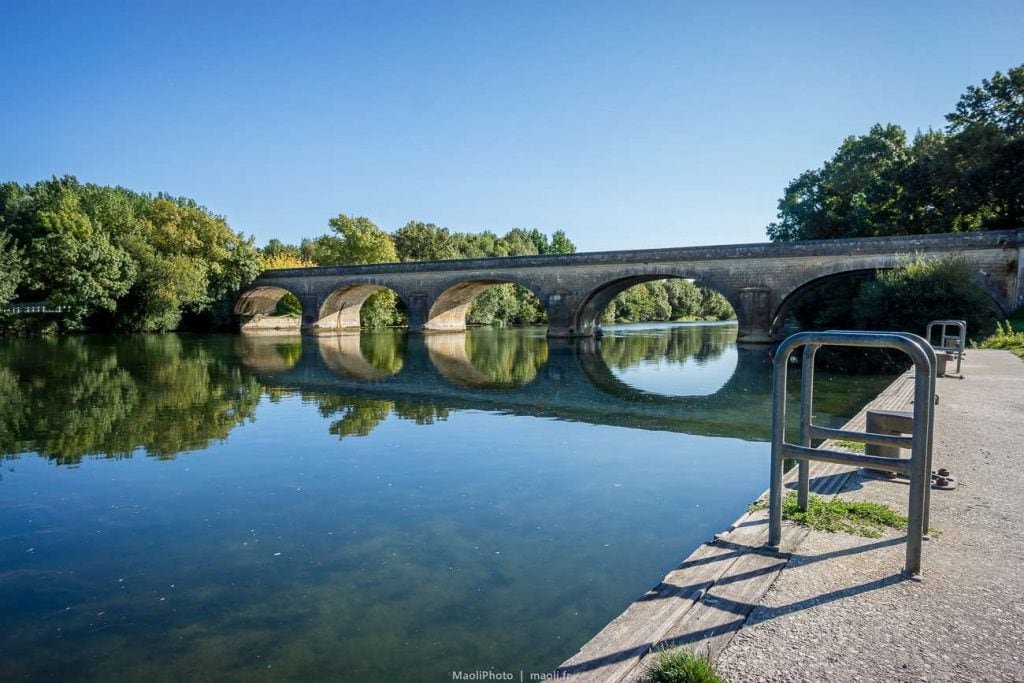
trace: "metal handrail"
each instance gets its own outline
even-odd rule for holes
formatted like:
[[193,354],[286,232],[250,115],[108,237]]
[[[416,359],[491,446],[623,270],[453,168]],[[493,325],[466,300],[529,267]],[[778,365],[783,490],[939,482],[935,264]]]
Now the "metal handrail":
[[71,306],[65,305],[54,305],[47,301],[42,302],[16,303],[10,303],[0,307],[0,313],[19,314],[52,313],[71,312]]
[[[952,354],[957,359],[956,374],[960,375],[962,358],[966,345],[967,329],[966,320],[935,320],[928,323],[925,338],[935,350]],[[932,343],[933,332],[934,326],[941,326],[940,341],[938,345]],[[958,329],[958,335],[947,335],[948,327],[954,327]],[[956,341],[952,344],[948,343],[952,340]]]
[[[809,495],[809,462],[813,460],[873,468],[901,473],[910,478],[905,572],[911,576],[920,575],[922,542],[928,527],[930,497],[931,443],[934,412],[936,365],[935,353],[925,339],[909,333],[829,331],[796,333],[781,343],[774,355],[772,441],[769,499],[769,547],[777,550],[781,542],[783,465],[786,458],[798,460],[798,505],[806,511]],[[915,367],[913,436],[906,437],[829,429],[812,424],[814,360],[817,350],[824,345],[864,348],[894,348],[908,354]],[[803,363],[801,377],[801,412],[799,445],[788,443],[785,436],[786,416],[786,385],[789,357],[799,347],[803,347]],[[811,439],[817,437],[832,438],[837,436],[853,441],[907,447],[911,450],[911,458],[904,459],[811,448]]]

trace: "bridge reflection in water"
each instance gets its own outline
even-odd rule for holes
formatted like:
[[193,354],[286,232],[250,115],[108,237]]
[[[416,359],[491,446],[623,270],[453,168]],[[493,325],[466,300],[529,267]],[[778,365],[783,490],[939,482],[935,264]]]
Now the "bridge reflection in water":
[[[601,339],[546,339],[543,330],[480,330],[422,335],[387,332],[317,336],[285,336],[243,335],[237,344],[241,359],[267,387],[298,392],[320,401],[320,394],[393,402],[405,406],[484,410],[598,424],[763,441],[770,439],[770,369],[766,347],[736,345],[736,326],[695,324],[656,329],[614,328]],[[693,378],[706,379],[709,374],[728,379],[709,394],[697,395],[707,388]],[[650,374],[659,374],[658,392],[642,389],[646,365]]]

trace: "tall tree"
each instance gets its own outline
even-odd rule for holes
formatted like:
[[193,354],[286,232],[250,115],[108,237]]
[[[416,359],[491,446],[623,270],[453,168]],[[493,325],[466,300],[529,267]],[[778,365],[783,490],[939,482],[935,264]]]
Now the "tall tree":
[[550,244],[546,253],[555,254],[570,254],[576,252],[576,246],[568,237],[564,230],[556,230],[552,235]]
[[23,272],[21,263],[22,255],[11,236],[0,230],[0,307],[15,299],[15,294],[20,283]]
[[454,259],[459,257],[457,246],[448,229],[440,227],[432,223],[426,223],[418,221],[409,221],[406,225],[394,232],[393,237],[397,254],[402,261],[425,261]]
[[875,124],[867,135],[847,137],[836,153],[821,169],[806,171],[788,185],[779,204],[778,221],[769,225],[767,231],[770,238],[776,241],[849,237],[865,237],[900,232],[899,200],[901,193],[900,174],[908,162],[910,153],[905,132],[900,126]]
[[318,258],[320,265],[352,265],[397,262],[398,258],[394,242],[390,235],[375,225],[370,219],[341,214],[329,220],[329,226],[339,237],[323,243],[323,252]]
[[1006,228],[1024,223],[1024,65],[983,80],[981,86],[969,86],[948,118],[946,132],[919,132],[909,146],[904,131],[897,126],[874,126],[867,135],[847,138],[823,168],[805,171],[787,186],[779,203],[778,220],[766,227],[769,238],[778,241]]

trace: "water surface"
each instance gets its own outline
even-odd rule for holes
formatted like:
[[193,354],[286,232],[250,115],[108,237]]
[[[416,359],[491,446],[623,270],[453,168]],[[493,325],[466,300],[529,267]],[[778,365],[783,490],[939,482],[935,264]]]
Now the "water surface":
[[[766,347],[737,347],[735,325],[686,325],[609,327],[601,340],[547,341],[540,330],[475,330],[467,334],[411,335],[394,332],[326,337],[153,336],[0,341],[0,612],[2,616],[0,678],[44,680],[449,680],[452,670],[550,671],[694,548],[730,523],[767,484],[770,369]],[[818,390],[819,421],[840,422],[884,386],[885,378],[823,378]]]

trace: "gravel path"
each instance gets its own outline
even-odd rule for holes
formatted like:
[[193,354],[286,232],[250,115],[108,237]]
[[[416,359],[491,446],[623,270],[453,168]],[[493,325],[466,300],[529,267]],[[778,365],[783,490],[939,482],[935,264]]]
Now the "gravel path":
[[[939,378],[933,466],[949,468],[960,484],[955,491],[933,491],[931,521],[934,536],[925,545],[922,582],[907,581],[900,575],[905,549],[902,535],[894,534],[878,539],[812,531],[716,663],[727,681],[850,681],[989,680],[1024,681],[1024,362],[1007,352],[970,350],[963,364],[965,379]],[[906,512],[906,485],[858,475],[842,497],[883,502]]]

